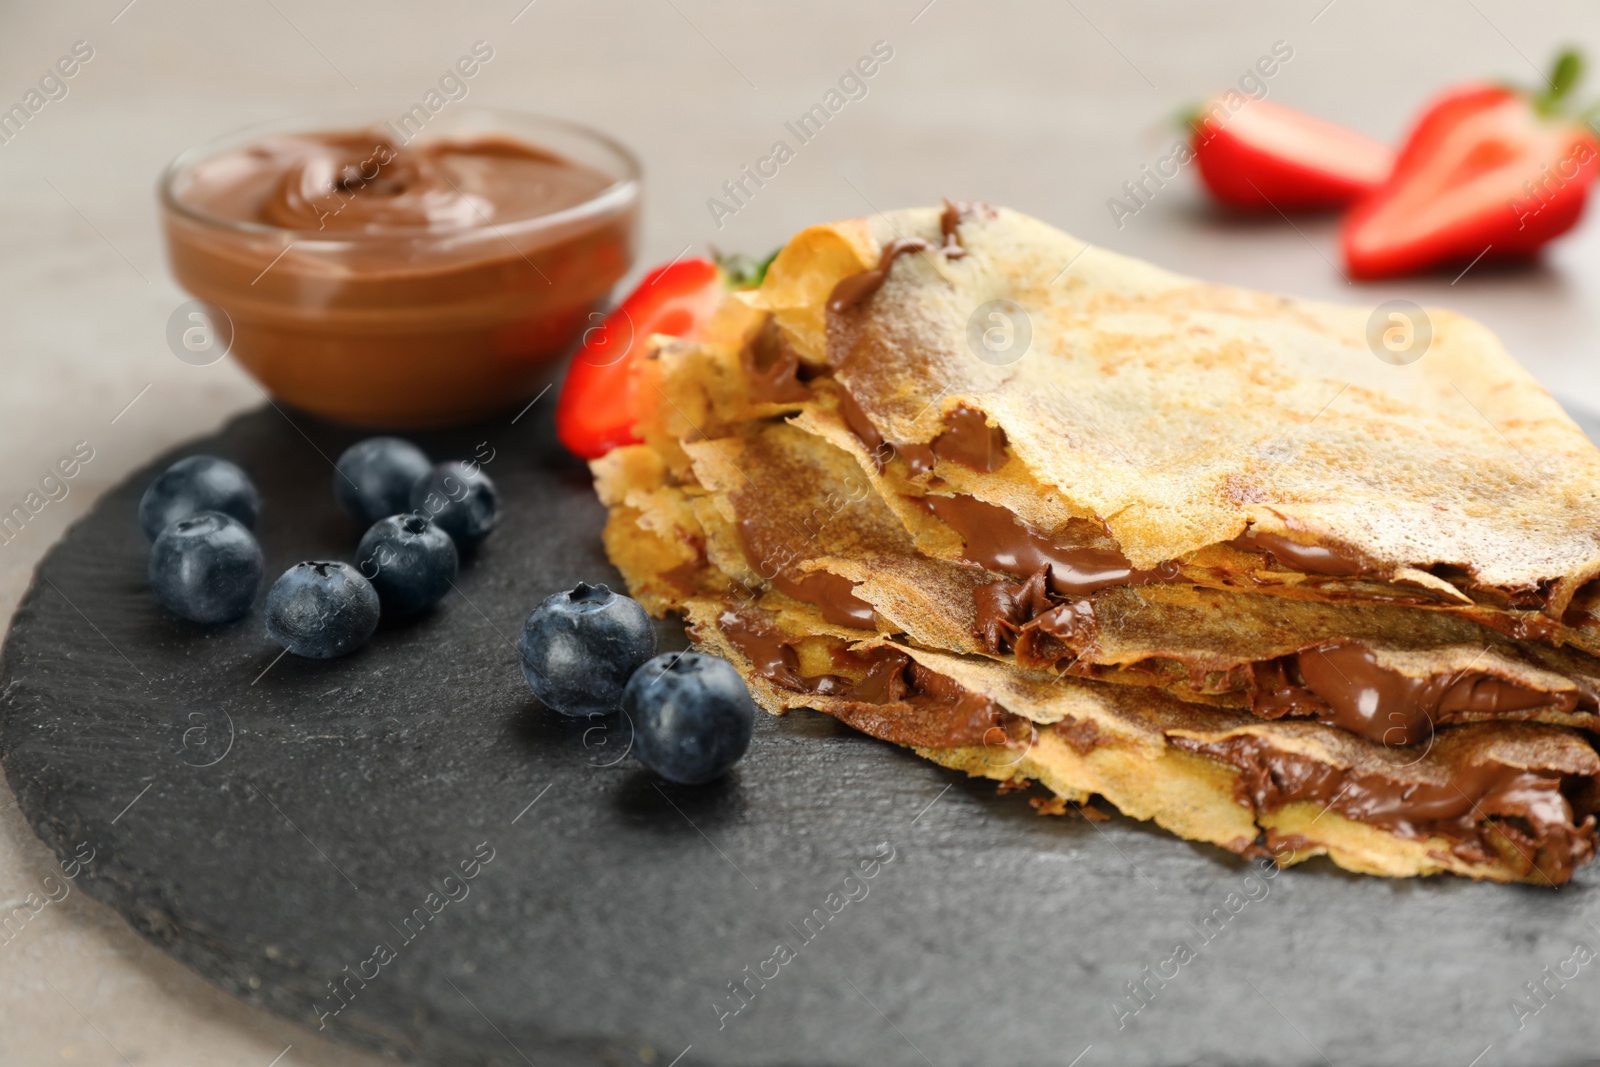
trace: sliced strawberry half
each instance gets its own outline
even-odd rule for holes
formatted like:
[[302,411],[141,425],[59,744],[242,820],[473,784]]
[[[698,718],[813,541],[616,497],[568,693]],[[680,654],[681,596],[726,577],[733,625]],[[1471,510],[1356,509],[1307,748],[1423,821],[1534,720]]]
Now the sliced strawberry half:
[[716,262],[691,257],[653,269],[603,322],[587,331],[564,382],[555,413],[558,437],[567,448],[584,459],[594,459],[621,445],[639,442],[634,426],[637,416],[632,369],[653,334],[690,337],[713,315],[727,290]]
[[1250,210],[1316,210],[1343,207],[1379,187],[1389,175],[1395,159],[1391,148],[1362,134],[1265,99],[1249,100],[1231,115],[1220,98],[1190,120],[1194,130],[1192,146],[1201,177],[1213,197],[1228,206]]
[[1582,67],[1574,52],[1559,57],[1547,91],[1537,95],[1502,86],[1475,84],[1449,90],[1426,106],[1399,155],[1392,178],[1350,214],[1341,232],[1341,247],[1350,275],[1362,278],[1386,277],[1479,260],[1526,256],[1573,226],[1581,215],[1600,162],[1600,144],[1587,124],[1561,113],[1561,103],[1578,79]]

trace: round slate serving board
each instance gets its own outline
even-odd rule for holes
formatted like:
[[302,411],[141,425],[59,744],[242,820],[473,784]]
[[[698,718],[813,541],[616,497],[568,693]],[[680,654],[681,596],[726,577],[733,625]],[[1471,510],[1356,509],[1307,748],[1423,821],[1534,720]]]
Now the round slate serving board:
[[563,720],[531,700],[512,643],[533,604],[580,579],[616,580],[596,537],[603,518],[584,469],[553,446],[544,404],[524,417],[418,439],[437,458],[482,456],[506,503],[504,522],[435,613],[407,626],[385,626],[366,649],[340,662],[279,660],[256,615],[209,633],[162,616],[148,596],[134,504],[151,475],[181,454],[216,453],[243,464],[265,497],[259,531],[272,576],[300,558],[350,557],[359,532],[334,508],[330,462],[356,435],[267,408],[156,462],[105,498],[47,557],[4,646],[3,760],[30,823],[77,874],[77,884],[212,982],[309,1027],[420,1063],[870,1065],[1259,1063],[1482,1064],[1592,1062],[1599,1044],[1599,869],[1559,891],[1442,879],[1396,882],[1349,876],[1320,861],[1270,876],[1236,858],[1119,817],[1104,823],[1036,816],[1027,804],[805,712],[759,722],[751,754],[725,781],[695,789],[663,785],[628,756],[625,723]]

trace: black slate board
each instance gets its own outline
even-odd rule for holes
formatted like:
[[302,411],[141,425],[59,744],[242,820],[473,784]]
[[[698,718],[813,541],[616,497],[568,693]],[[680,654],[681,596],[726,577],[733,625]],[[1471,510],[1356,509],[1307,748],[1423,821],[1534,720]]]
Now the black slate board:
[[[341,662],[279,661],[256,616],[209,634],[162,617],[148,597],[134,503],[152,473],[182,454],[214,452],[244,464],[264,493],[261,535],[272,575],[301,558],[351,555],[357,532],[333,507],[330,461],[356,435],[267,408],[156,462],[111,494],[48,555],[4,646],[4,769],[30,823],[62,858],[93,848],[77,883],[218,986],[317,1030],[336,979],[355,993],[323,1032],[426,1063],[872,1065],[1254,1063],[1479,1064],[1595,1062],[1600,965],[1585,958],[1600,942],[1600,868],[1558,891],[1440,879],[1400,882],[1346,876],[1320,860],[1266,879],[1241,860],[1119,817],[1103,824],[1034,815],[1028,805],[805,712],[760,721],[751,755],[726,781],[696,790],[661,785],[626,755],[625,725],[564,721],[532,701],[520,677],[512,639],[538,599],[581,578],[615,580],[596,537],[603,518],[583,469],[551,444],[546,404],[520,420],[419,439],[438,458],[486,454],[507,506],[505,521],[437,612],[410,627],[385,627],[365,650]],[[494,856],[469,883],[443,879],[489,848]],[[870,879],[846,880],[852,868],[892,853]],[[753,992],[735,1015],[731,981]],[[1133,982],[1149,990],[1146,1005],[1127,998]],[[1180,941],[1193,958],[1169,964]]]

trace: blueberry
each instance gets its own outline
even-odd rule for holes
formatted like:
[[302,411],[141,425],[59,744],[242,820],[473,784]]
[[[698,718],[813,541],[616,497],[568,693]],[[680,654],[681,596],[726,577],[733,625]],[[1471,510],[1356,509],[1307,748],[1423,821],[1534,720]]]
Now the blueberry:
[[141,499],[138,511],[139,522],[147,538],[153,542],[165,528],[174,522],[205,511],[220,512],[235,519],[248,528],[253,528],[259,512],[260,502],[257,490],[243,470],[231,462],[212,456],[187,457],[174,463],[152,482]]
[[402,615],[413,614],[431,606],[450,589],[458,570],[458,553],[450,536],[426,518],[415,513],[387,517],[376,522],[362,538],[357,553],[358,569],[371,583],[379,597],[385,612]]
[[334,495],[341,508],[366,528],[381,519],[409,510],[411,487],[430,470],[431,464],[425,453],[412,443],[396,437],[371,437],[358,442],[344,451],[337,462],[333,482]]
[[248,612],[263,574],[263,555],[253,534],[240,521],[219,512],[207,511],[171,522],[157,537],[150,552],[147,574],[156,600],[173,613],[192,622],[212,624],[231,621]]
[[575,716],[612,712],[619,706],[624,688],[637,668],[656,652],[656,636],[646,613],[636,600],[614,593],[604,585],[578,584],[573,590],[549,596],[528,616],[520,640],[522,670],[529,685],[542,703],[563,714]]
[[621,704],[633,723],[635,755],[649,768],[670,781],[701,785],[723,775],[747,752],[753,733],[755,710],[748,688],[738,672],[724,659],[693,652],[659,654],[639,668],[625,688]]
[[380,613],[379,597],[369,582],[350,564],[331,561],[307,561],[295,565],[281,575],[268,592],[265,613],[267,634],[289,651],[308,658],[332,658],[351,652],[369,639],[377,627]]
[[454,539],[458,548],[464,551],[477,545],[494,529],[498,516],[498,493],[493,483],[475,463],[456,461],[437,465],[416,481],[410,493],[411,509],[428,517]]

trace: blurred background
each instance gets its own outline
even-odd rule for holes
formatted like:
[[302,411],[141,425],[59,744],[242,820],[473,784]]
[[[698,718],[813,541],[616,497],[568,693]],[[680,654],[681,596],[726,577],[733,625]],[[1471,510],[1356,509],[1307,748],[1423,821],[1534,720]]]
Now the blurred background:
[[[766,253],[808,223],[952,198],[980,198],[1032,214],[1094,243],[1183,273],[1310,298],[1373,304],[1395,297],[1451,307],[1488,323],[1527,367],[1566,403],[1600,409],[1595,317],[1600,295],[1600,223],[1591,217],[1532,264],[1357,286],[1340,274],[1333,217],[1239,219],[1210,208],[1190,167],[1119,225],[1107,202],[1183,137],[1177,114],[1237,80],[1279,41],[1293,50],[1269,84],[1269,97],[1392,143],[1438,88],[1479,77],[1536,84],[1562,44],[1600,52],[1600,9],[1593,4],[1489,0],[1294,0],[1206,2],[898,0],[797,4],[664,0],[479,0],[472,3],[148,0],[8,0],[0,5],[0,102],[9,107],[80,41],[94,56],[0,151],[0,501],[18,501],[74,442],[89,441],[96,453],[78,480],[0,551],[0,613],[9,618],[39,557],[98,494],[159,452],[262,402],[260,393],[229,360],[200,368],[175,359],[164,336],[169,314],[187,297],[169,280],[153,194],[159,171],[184,148],[254,123],[334,108],[365,107],[385,118],[418,99],[478,40],[495,56],[469,84],[472,103],[545,112],[600,127],[634,149],[647,171],[643,239],[634,274],[693,248]],[[375,1062],[230,1000],[149,946],[107,910],[74,891],[0,947],[0,1063],[318,1064]],[[849,103],[741,208],[718,219],[707,203],[769,148],[878,41],[893,49],[863,96]],[[0,800],[0,904],[9,912],[53,865],[6,792]],[[1600,96],[1600,76],[1577,91]]]

